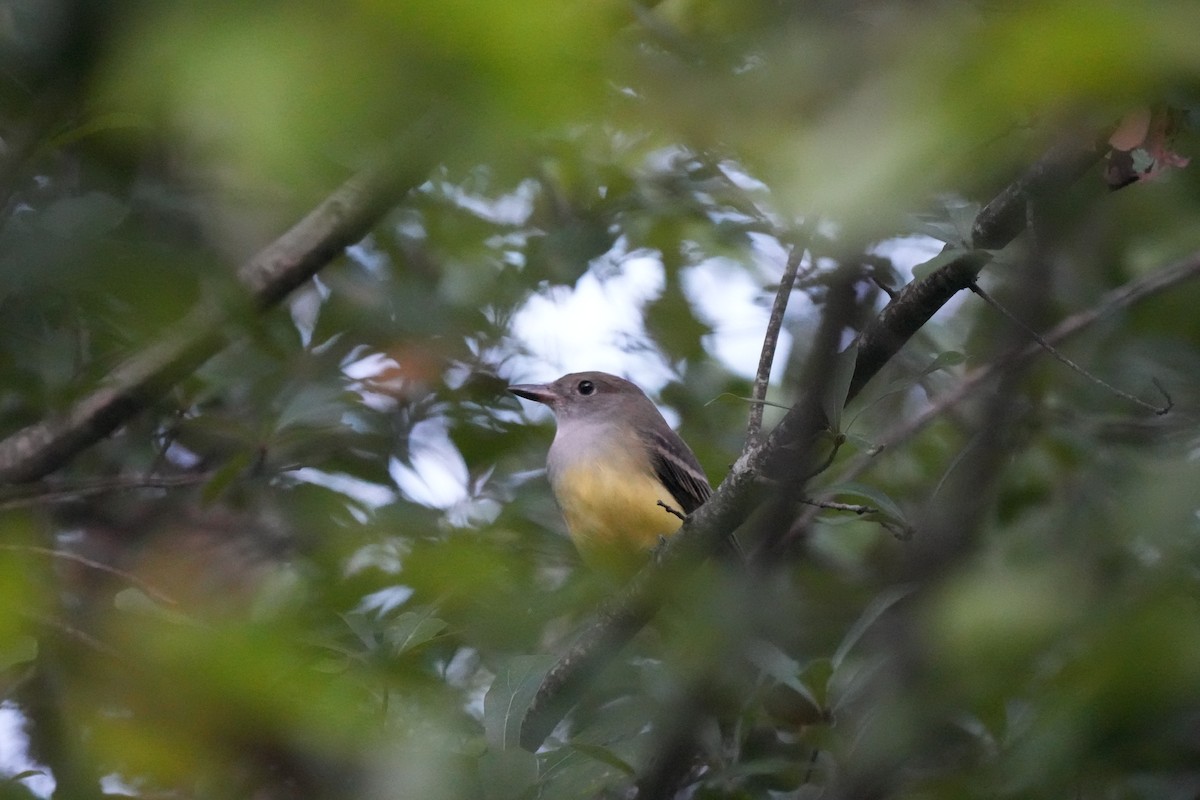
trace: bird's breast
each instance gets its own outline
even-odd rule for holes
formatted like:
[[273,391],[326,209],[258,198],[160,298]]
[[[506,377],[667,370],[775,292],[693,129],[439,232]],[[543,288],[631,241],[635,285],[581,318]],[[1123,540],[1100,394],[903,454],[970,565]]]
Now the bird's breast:
[[[680,518],[659,505],[660,501],[678,510],[678,504],[652,471],[647,457],[636,442],[620,442],[619,436],[600,441],[593,441],[593,447],[580,451],[578,441],[565,443],[556,439],[549,461],[549,476],[556,499],[563,513],[571,537],[585,559],[591,562],[608,562],[638,555],[657,544],[661,537],[674,533],[682,523]],[[563,443],[570,447],[565,454],[561,449]]]

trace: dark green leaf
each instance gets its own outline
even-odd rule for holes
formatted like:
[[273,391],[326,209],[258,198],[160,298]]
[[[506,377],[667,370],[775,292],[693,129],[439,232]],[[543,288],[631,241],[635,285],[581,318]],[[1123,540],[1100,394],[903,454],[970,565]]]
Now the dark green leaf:
[[405,612],[389,622],[383,631],[394,655],[402,655],[430,641],[447,629],[447,623],[432,616],[433,609],[426,609],[421,612]]
[[484,798],[488,800],[512,800],[525,796],[536,783],[538,775],[538,761],[534,754],[518,748],[502,750],[489,750],[479,760],[480,775]]
[[546,673],[555,661],[550,655],[514,656],[503,665],[485,696],[484,707],[484,728],[490,746],[497,750],[519,748],[521,723]]
[[46,208],[40,218],[40,223],[44,229],[64,239],[76,237],[85,238],[96,238],[110,233],[123,223],[129,213],[128,206],[110,195],[99,192],[91,192],[82,196],[61,198]]
[[836,432],[841,432],[842,416],[858,357],[858,347],[856,343],[838,355],[834,369],[827,386],[821,396],[821,405],[832,430]]
[[39,650],[38,640],[32,636],[25,634],[19,634],[9,638],[0,649],[0,670],[6,670],[14,666],[31,662],[37,658]]
[[636,774],[635,769],[627,762],[619,757],[609,748],[575,740],[568,742],[567,747],[601,763],[608,765],[632,777]]

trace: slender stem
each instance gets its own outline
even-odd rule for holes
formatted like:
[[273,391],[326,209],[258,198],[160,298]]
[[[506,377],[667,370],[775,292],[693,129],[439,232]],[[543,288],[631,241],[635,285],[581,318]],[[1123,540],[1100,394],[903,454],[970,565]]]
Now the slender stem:
[[0,550],[36,554],[73,562],[94,570],[106,573],[122,579],[133,585],[158,602],[168,605],[177,605],[177,601],[135,575],[125,571],[71,552],[37,546],[0,544]]
[[805,251],[804,247],[799,244],[793,244],[776,294],[765,334],[759,361],[753,385],[747,433],[747,440],[755,440],[760,436],[766,395],[780,331],[785,313]]
[[55,483],[21,484],[0,489],[0,510],[4,510],[76,499],[82,497],[148,488],[174,488],[192,486],[213,478],[213,472],[203,472],[174,475],[129,475],[87,480],[69,483]]
[[1091,373],[1053,347],[1048,341],[993,298],[978,285],[973,285],[971,290],[999,313],[1027,334],[1041,347],[1053,357],[1071,370],[1103,387],[1119,397],[1159,415],[1167,414],[1172,406],[1169,395],[1165,406],[1156,406],[1116,387]]

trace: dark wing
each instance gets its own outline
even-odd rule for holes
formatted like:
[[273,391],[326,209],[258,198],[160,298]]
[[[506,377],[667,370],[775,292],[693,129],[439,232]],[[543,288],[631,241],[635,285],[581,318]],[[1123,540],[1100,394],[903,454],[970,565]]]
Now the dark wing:
[[[666,433],[655,432],[650,434],[647,444],[656,475],[680,505],[685,514],[690,514],[711,496],[712,490],[695,456],[679,436],[668,428]],[[746,556],[735,536],[731,534],[725,541],[723,552],[732,562],[740,564],[746,562]]]
[[684,442],[672,431],[668,429],[667,433],[651,432],[646,443],[656,476],[670,492],[685,514],[689,514],[706,501],[712,492],[706,477],[694,455]]

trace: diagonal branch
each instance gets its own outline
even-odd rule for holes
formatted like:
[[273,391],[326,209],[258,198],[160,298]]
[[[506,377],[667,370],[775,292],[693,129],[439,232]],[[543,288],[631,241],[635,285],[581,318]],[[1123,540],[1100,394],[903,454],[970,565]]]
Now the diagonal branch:
[[978,214],[972,228],[971,246],[977,249],[995,250],[1002,249],[1024,231],[1027,225],[1027,205],[1030,200],[1053,195],[1076,181],[1095,165],[1110,148],[1107,142],[1112,130],[1105,130],[1082,144],[1078,138],[1070,138],[1052,147],[1020,176],[996,195]]
[[[104,384],[76,402],[70,409],[21,430],[0,441],[0,484],[32,482],[58,469],[83,450],[107,436],[229,343],[227,329],[228,313],[212,300],[201,300],[158,341],[138,352],[111,372]],[[354,175],[298,223],[241,267],[237,275],[250,294],[250,303],[259,313],[271,308],[333,260],[348,246],[362,239],[389,209],[424,179],[430,165],[425,160],[432,149],[423,142],[432,132],[425,123],[408,135],[381,162]]]
[[989,251],[1003,248],[1024,231],[1027,221],[1027,207],[1030,200],[1055,194],[1076,181],[1103,156],[1107,137],[1107,133],[1084,145],[1071,141],[1053,147],[1022,175],[999,193],[978,213],[972,229],[972,250],[968,250],[922,279],[908,284],[864,331],[859,339],[859,353],[847,400],[855,397],[867,383],[933,315],[956,293],[971,286],[981,270],[991,259]]

